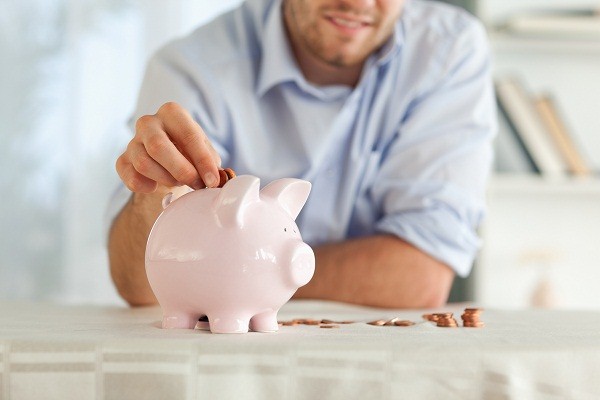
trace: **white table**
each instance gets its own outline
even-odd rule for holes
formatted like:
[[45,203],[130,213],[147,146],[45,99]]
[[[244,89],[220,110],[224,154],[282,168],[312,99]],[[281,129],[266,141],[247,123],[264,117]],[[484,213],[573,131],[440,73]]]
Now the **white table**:
[[[163,330],[159,328],[161,313],[158,307],[135,309],[111,307],[0,303],[0,399],[78,399],[263,399],[396,399],[403,398],[450,399],[510,398],[525,399],[600,399],[600,312],[486,310],[482,316],[486,328],[440,328],[420,318],[424,311],[398,311],[363,308],[325,302],[289,302],[280,313],[279,319],[306,318],[362,321],[335,329],[323,329],[316,326],[283,326],[278,333],[256,333],[220,335],[198,330]],[[412,327],[380,327],[368,325],[365,321],[396,316],[420,322]],[[438,311],[454,311],[457,318],[466,305],[454,305]]]

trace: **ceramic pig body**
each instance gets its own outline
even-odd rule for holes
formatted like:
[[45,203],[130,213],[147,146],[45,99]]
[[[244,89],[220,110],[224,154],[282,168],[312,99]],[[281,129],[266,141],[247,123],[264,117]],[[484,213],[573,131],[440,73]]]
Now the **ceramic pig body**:
[[298,287],[305,285],[313,277],[315,262],[313,250],[302,241],[295,219],[306,201],[310,190],[310,182],[288,178],[274,181],[260,190],[260,180],[252,176],[239,176],[227,182],[222,189],[204,189],[188,193],[171,203],[167,199],[163,212],[156,221],[149,236],[146,252],[146,272],[152,288],[163,310],[163,328],[194,328],[199,317],[206,315],[209,320],[210,330],[215,333],[244,333],[249,329],[266,332],[278,330],[277,312],[291,297]]

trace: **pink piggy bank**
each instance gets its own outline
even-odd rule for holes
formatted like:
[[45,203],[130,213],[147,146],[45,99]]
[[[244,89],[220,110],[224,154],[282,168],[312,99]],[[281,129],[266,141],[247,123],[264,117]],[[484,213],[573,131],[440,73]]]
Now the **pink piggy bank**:
[[231,179],[221,188],[202,189],[188,193],[173,201],[168,194],[163,203],[164,209],[156,221],[148,238],[145,260],[148,280],[163,310],[162,328],[194,328],[200,317],[207,316],[212,333],[246,333],[249,329],[261,332],[278,331],[277,312],[288,301],[298,288],[308,283],[314,274],[315,258],[312,250],[302,239],[295,220],[306,201],[312,185],[307,181],[289,178],[275,180],[260,190],[260,181],[257,177],[246,175]]

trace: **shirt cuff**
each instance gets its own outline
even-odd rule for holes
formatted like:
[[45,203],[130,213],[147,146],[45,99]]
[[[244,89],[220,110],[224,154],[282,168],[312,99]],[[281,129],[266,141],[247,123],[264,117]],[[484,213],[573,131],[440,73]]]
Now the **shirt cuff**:
[[451,267],[460,277],[465,277],[470,273],[476,253],[481,245],[481,241],[476,232],[454,217],[445,209],[429,209],[425,211],[405,212],[389,215],[385,217],[377,223],[376,228],[378,232],[392,234],[413,245],[433,257]]

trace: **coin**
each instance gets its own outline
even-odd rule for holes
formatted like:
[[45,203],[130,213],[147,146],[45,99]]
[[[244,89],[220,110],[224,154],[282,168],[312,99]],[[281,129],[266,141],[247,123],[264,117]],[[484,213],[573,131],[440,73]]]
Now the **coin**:
[[465,327],[480,328],[485,326],[486,325],[482,322],[464,322],[463,325]]
[[233,169],[229,168],[225,168],[224,171],[229,179],[232,179],[236,177],[236,174]]
[[220,177],[218,188],[222,188],[229,179],[225,171],[223,170],[219,170],[219,179]]
[[423,317],[426,320],[435,322],[438,318],[438,317],[433,314],[423,314],[422,318]]
[[320,321],[314,320],[308,320],[303,323],[306,325],[320,325]]
[[320,328],[339,328],[339,325],[321,325]]
[[396,326],[405,326],[403,327],[415,325],[415,323],[411,321],[407,320],[398,320],[394,322],[395,327]]
[[383,320],[379,319],[381,320],[370,321],[372,322],[367,322],[367,324],[372,325],[378,326],[382,326],[385,325],[386,321],[387,320]]
[[461,316],[463,323],[463,327],[480,328],[484,326],[484,323],[480,321],[480,316],[484,309],[478,308],[466,308],[464,312]]

